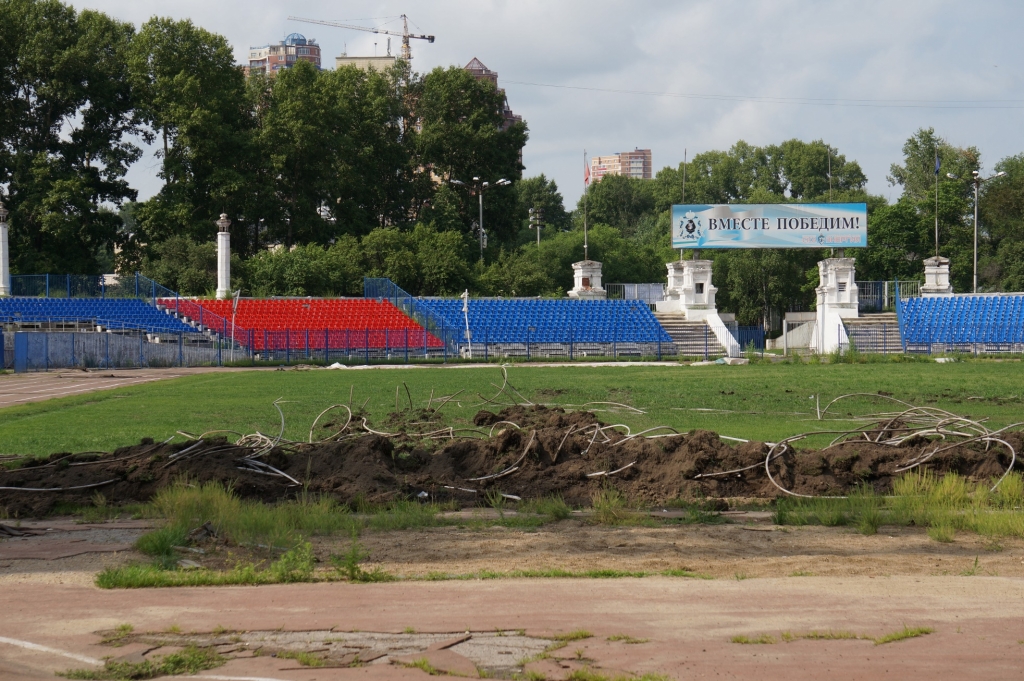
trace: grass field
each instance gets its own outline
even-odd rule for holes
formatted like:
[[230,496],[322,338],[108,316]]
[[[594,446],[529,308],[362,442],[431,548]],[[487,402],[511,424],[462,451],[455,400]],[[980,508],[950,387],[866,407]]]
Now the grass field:
[[[816,400],[823,408],[832,398],[849,393],[884,393],[913,404],[934,406],[974,418],[988,418],[990,428],[1024,420],[1024,366],[1020,362],[968,361],[953,363],[813,364],[755,364],[737,367],[641,366],[564,367],[522,366],[509,368],[509,380],[522,394],[537,403],[578,407],[588,402],[613,401],[643,409],[645,414],[619,412],[600,415],[603,420],[640,429],[664,424],[683,431],[700,427],[738,438],[769,440],[812,430],[847,426],[854,415],[900,409],[887,399],[863,397],[845,401],[826,418],[845,420],[824,424],[816,420]],[[287,438],[306,440],[313,418],[328,405],[352,401],[354,409],[364,405],[372,423],[384,419],[397,405],[425,407],[429,398],[463,392],[440,411],[450,424],[466,424],[480,408],[489,408],[478,395],[493,396],[502,380],[498,368],[488,367],[315,371],[258,371],[211,373],[0,409],[0,454],[43,454],[65,451],[111,450],[150,437],[160,442],[183,430],[194,433],[218,429],[277,434],[280,419],[272,403],[283,397]]]

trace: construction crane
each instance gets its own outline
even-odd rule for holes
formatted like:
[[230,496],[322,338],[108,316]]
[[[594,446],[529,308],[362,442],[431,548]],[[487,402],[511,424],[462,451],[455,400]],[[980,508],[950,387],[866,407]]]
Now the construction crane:
[[400,36],[402,40],[401,56],[403,60],[408,61],[412,58],[410,46],[410,39],[423,39],[433,44],[436,36],[412,34],[409,32],[407,15],[402,14],[403,29],[402,33],[380,29],[346,24],[338,22],[289,16],[289,20],[307,23],[362,31],[391,36]]

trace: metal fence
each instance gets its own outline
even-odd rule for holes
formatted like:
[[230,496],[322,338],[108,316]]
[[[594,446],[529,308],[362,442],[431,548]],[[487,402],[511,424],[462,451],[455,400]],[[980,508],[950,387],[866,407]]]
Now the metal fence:
[[893,311],[896,307],[897,289],[901,298],[916,297],[920,295],[921,282],[917,281],[857,281],[858,293],[858,309],[862,312],[872,312]]
[[47,274],[31,275],[11,275],[11,295],[25,297],[64,298],[136,298],[145,300],[151,303],[158,298],[175,298],[178,294],[139,273],[127,276],[110,274],[98,275]]
[[165,336],[155,337],[140,331],[123,333],[0,331],[4,368],[20,372],[73,368],[101,368],[106,369],[162,367],[215,366],[223,364],[229,348],[204,336],[181,333],[170,339]]
[[368,278],[364,279],[364,297],[388,301],[440,340],[445,345],[445,351],[457,355],[459,343],[465,340],[465,330],[457,324],[444,318],[420,303],[417,298],[408,293],[388,278]]
[[659,283],[638,283],[634,284],[624,283],[612,283],[604,285],[608,299],[640,300],[650,305],[665,299],[665,284]]

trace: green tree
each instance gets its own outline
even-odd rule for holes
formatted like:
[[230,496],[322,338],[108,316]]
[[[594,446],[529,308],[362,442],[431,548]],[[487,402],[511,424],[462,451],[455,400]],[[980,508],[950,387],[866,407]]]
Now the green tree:
[[[216,287],[217,265],[216,245],[212,241],[196,242],[183,235],[175,235],[152,246],[141,265],[141,271],[147,276],[165,286],[183,295],[207,296],[212,295]],[[232,254],[232,287],[240,286],[241,262],[237,254]]]
[[226,213],[233,219],[234,246],[242,252],[250,251],[249,234],[243,231],[242,207],[252,189],[245,167],[251,153],[251,117],[243,75],[235,63],[231,47],[224,37],[195,26],[189,21],[155,17],[144,24],[132,42],[128,64],[139,113],[150,129],[150,137],[158,142],[163,186],[158,194],[137,208],[139,223],[146,240],[156,243],[174,234],[186,235],[198,242],[213,239],[219,214]]
[[543,174],[535,177],[523,179],[515,184],[515,190],[517,202],[516,215],[519,225],[518,244],[536,240],[536,232],[531,228],[529,209],[538,209],[542,211],[545,227],[558,231],[569,229],[572,224],[571,216],[565,210],[563,198],[554,180],[550,180]]
[[322,247],[316,244],[308,244],[287,249],[282,247],[262,251],[243,263],[244,289],[248,294],[256,296],[357,296],[362,294],[364,265],[361,245],[356,237],[344,234],[330,247]]
[[[410,115],[414,123],[405,129],[415,150],[416,164],[424,170],[419,183],[421,206],[432,199],[435,189],[429,178],[445,185],[454,179],[469,183],[475,176],[492,184],[501,178],[516,182],[522,177],[521,153],[528,137],[526,124],[519,122],[507,124],[502,115],[505,104],[504,93],[487,80],[476,81],[465,69],[451,67],[447,69],[437,68],[409,84]],[[516,195],[512,188],[496,188],[486,192],[484,204],[484,225],[495,245],[514,242],[519,226],[515,218]],[[458,190],[462,200],[462,222],[464,231],[477,219],[477,198],[468,188]]]
[[582,196],[578,202],[576,212],[576,220],[581,226],[585,209],[589,224],[605,224],[618,228],[623,234],[628,235],[633,233],[641,219],[655,211],[654,188],[650,181],[618,175],[606,175],[598,182],[592,183],[586,190],[586,207]]
[[0,4],[0,35],[4,37],[0,69],[0,184],[7,187],[6,203],[11,212],[11,263],[14,273],[51,272],[97,273],[118,240],[121,222],[116,212],[103,208],[104,204],[118,205],[137,196],[124,179],[128,168],[142,153],[129,139],[138,129],[124,57],[134,31],[131,26],[90,10],[79,13],[55,0],[7,0]]
[[532,253],[526,250],[507,251],[503,248],[497,257],[478,278],[478,290],[485,295],[513,297],[518,296],[546,296],[562,297],[565,293],[557,288],[555,282],[539,261],[535,249]]

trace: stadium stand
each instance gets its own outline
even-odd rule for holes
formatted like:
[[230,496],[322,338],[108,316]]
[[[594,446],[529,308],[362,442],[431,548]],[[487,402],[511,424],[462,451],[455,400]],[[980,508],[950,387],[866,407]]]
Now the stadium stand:
[[[288,347],[315,349],[366,348],[441,347],[441,341],[399,310],[391,302],[368,299],[240,299],[235,316],[235,339],[255,351]],[[215,330],[231,337],[229,326],[232,315],[233,300],[194,300],[180,299],[162,299],[157,302],[171,311],[205,326],[205,315],[212,313],[227,331]]]
[[901,333],[905,348],[910,351],[932,351],[937,344],[949,352],[967,346],[973,351],[996,352],[1019,352],[1024,341],[1024,295],[960,295],[950,297],[914,298],[898,301]]
[[[660,325],[645,303],[628,300],[516,299],[470,299],[468,309],[469,325],[474,342],[501,343],[633,343],[672,342],[671,338]],[[454,328],[465,328],[461,299],[419,298],[418,302],[430,309]]]
[[53,325],[86,324],[116,329],[136,329],[158,334],[195,333],[195,329],[139,299],[115,298],[61,298],[12,297],[0,299],[0,319],[21,324],[32,323]]

